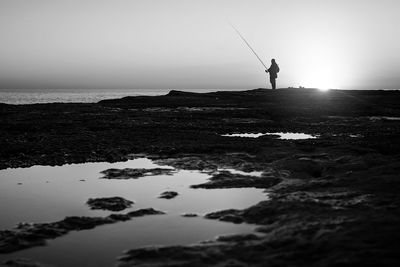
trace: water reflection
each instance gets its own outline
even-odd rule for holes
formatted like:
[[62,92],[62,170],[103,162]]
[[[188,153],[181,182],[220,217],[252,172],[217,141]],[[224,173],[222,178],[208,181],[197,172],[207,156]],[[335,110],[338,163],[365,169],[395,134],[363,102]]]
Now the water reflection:
[[[213,211],[232,208],[243,209],[267,198],[261,189],[250,188],[232,189],[191,189],[190,185],[204,183],[209,176],[201,172],[181,170],[172,175],[147,176],[139,179],[119,180],[99,179],[101,171],[111,168],[169,168],[165,166],[157,165],[147,159],[143,158],[117,163],[96,163],[76,164],[53,167],[45,166],[0,170],[0,229],[8,229],[20,222],[52,222],[60,220],[67,216],[108,216],[111,212],[100,210],[92,210],[85,204],[88,198],[120,196],[136,202],[131,208],[120,212],[125,213],[131,210],[150,207],[167,212],[167,215],[135,218],[131,221],[102,226],[88,231],[73,232],[63,237],[49,241],[47,247],[39,247],[0,256],[0,261],[12,258],[29,258],[46,263],[61,266],[112,266],[116,257],[125,249],[151,245],[164,245],[187,244],[213,238],[217,235],[250,232],[254,226],[244,224],[238,225],[205,219],[201,217],[189,218],[180,217],[184,213],[195,213],[202,214]],[[170,200],[157,198],[164,191],[175,191],[180,194],[175,198]]]
[[232,134],[226,134],[221,136],[230,137],[238,137],[257,138],[266,135],[277,135],[280,137],[277,139],[290,140],[312,139],[317,138],[317,136],[315,136],[303,133],[299,133],[287,132],[286,133],[282,132],[273,132],[269,133],[252,133]]
[[396,117],[384,116],[370,116],[369,119],[374,121],[377,120],[382,120],[395,121],[399,121],[400,119],[400,117]]

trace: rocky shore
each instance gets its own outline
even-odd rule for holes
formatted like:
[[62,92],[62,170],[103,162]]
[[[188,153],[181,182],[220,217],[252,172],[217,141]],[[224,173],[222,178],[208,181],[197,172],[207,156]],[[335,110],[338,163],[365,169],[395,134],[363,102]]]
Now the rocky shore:
[[[270,193],[268,199],[244,210],[233,209],[208,213],[205,218],[236,223],[254,223],[260,225],[253,235],[220,237],[215,240],[191,246],[158,247],[128,250],[120,258],[118,266],[356,266],[397,266],[400,262],[398,241],[400,237],[400,174],[400,91],[371,91],[333,90],[326,92],[310,89],[296,89],[268,90],[258,89],[239,92],[219,92],[202,94],[173,91],[164,96],[144,97],[129,97],[90,104],[70,104],[0,105],[0,169],[38,165],[55,165],[95,161],[122,161],[145,154],[158,163],[179,169],[198,170],[211,174],[211,180],[192,188],[232,188],[251,187],[264,188]],[[315,135],[319,138],[300,140],[282,140],[273,134],[256,138],[226,137],[221,135],[236,133],[264,133],[269,132],[299,132]],[[104,178],[119,179],[137,178],[155,173],[171,173],[172,169],[154,169],[149,172],[141,169],[110,170],[104,173]],[[13,244],[3,243],[17,232],[10,232],[1,234],[0,246],[7,251]],[[123,219],[119,218],[101,218],[101,224],[114,222]],[[231,173],[225,169],[241,170],[241,174]],[[258,176],[250,174],[255,171],[262,174]],[[23,226],[23,231],[32,227]],[[64,222],[56,222],[57,227]]]

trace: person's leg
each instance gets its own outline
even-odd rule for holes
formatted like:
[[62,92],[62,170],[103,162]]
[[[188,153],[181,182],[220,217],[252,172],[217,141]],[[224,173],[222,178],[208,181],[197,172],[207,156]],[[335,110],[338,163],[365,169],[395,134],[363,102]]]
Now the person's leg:
[[272,89],[276,89],[276,79],[272,78],[270,78],[271,86],[272,84]]

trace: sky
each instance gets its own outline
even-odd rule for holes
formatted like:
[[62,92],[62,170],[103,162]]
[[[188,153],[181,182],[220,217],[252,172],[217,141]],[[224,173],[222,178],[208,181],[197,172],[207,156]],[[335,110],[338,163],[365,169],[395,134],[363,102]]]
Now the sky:
[[147,89],[247,89],[265,87],[270,88],[268,76],[261,64],[229,25],[228,21],[235,25],[267,65],[274,57],[281,69],[277,82],[277,87],[308,87],[350,89],[400,89],[400,29],[400,0],[156,0],[0,0],[0,88],[14,89],[21,88],[134,88]]

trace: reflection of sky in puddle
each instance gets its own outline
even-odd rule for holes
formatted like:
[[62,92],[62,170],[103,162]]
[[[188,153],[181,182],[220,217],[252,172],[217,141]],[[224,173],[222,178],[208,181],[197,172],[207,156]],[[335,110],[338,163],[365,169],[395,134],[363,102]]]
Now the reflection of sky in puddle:
[[[239,225],[209,220],[200,217],[188,218],[181,217],[181,213],[197,213],[201,215],[208,212],[232,208],[243,209],[267,198],[263,190],[252,188],[230,189],[191,189],[190,185],[202,183],[210,176],[203,173],[182,170],[172,175],[149,176],[137,179],[123,180],[98,179],[102,176],[99,172],[109,168],[154,168],[159,166],[146,159],[136,159],[131,161],[115,163],[96,163],[76,164],[53,167],[45,166],[0,170],[0,229],[8,229],[20,222],[52,222],[60,220],[67,216],[106,216],[113,212],[105,211],[91,210],[85,204],[88,198],[101,197],[120,196],[135,202],[132,208],[122,211],[122,213],[137,209],[150,207],[167,212],[167,215],[149,216],[115,224],[102,226],[87,231],[73,232],[63,237],[48,241],[49,246],[29,249],[10,254],[0,255],[0,261],[12,258],[31,258],[38,261],[59,266],[112,266],[117,256],[125,249],[157,244],[162,245],[188,244],[213,238],[218,235],[251,232],[255,226],[243,224]],[[172,200],[158,199],[159,194],[167,190],[177,191],[179,195]]]
[[372,116],[368,118],[371,120],[383,120],[398,121],[400,120],[400,117],[396,117],[384,116]]
[[364,137],[360,134],[350,134],[349,137],[354,138],[359,138]]
[[253,138],[257,138],[261,136],[268,135],[277,135],[280,137],[277,139],[290,140],[310,139],[318,138],[317,137],[312,135],[301,133],[297,133],[285,132],[287,133],[281,132],[276,132],[272,133],[253,133],[233,134],[226,134],[221,136],[232,137],[242,137]]
[[332,137],[344,137],[357,138],[361,138],[364,136],[360,134],[331,134]]
[[228,171],[233,174],[237,174],[250,176],[254,176],[261,177],[262,173],[263,172],[258,171],[246,172],[238,170],[232,169],[218,169],[218,171]]

